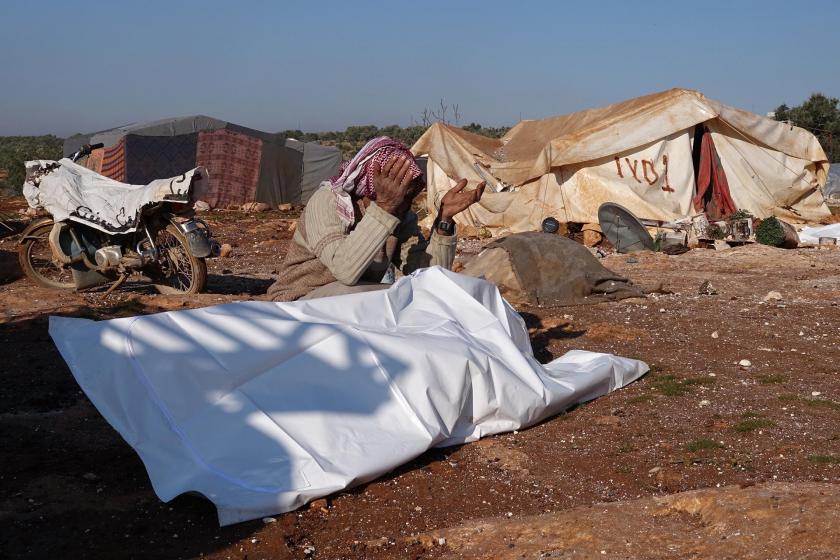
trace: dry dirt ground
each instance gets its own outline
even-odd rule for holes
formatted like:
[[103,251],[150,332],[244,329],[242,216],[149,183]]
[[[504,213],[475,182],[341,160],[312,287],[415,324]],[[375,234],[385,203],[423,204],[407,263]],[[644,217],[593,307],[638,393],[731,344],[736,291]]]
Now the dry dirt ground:
[[[284,253],[294,215],[211,213],[208,218],[221,240],[233,244],[232,256],[210,262],[209,293],[193,297],[156,295],[142,285],[130,285],[106,298],[99,293],[58,293],[40,289],[13,273],[15,237],[0,239],[0,405],[0,558],[435,558],[439,557],[572,558],[717,558],[721,557],[836,558],[840,479],[840,250],[799,249],[790,251],[753,246],[722,251],[694,250],[677,257],[651,253],[607,256],[603,264],[647,287],[661,283],[664,291],[631,301],[558,309],[522,308],[537,356],[544,362],[574,348],[615,353],[648,361],[652,371],[636,384],[520,432],[491,437],[474,444],[431,451],[376,481],[273,519],[219,528],[210,502],[186,495],[164,505],[154,495],[140,460],[83,396],[47,334],[47,316],[57,314],[100,319],[262,297]],[[482,242],[464,240],[460,259],[468,259]],[[758,519],[772,520],[781,531],[773,541]],[[697,294],[702,281],[711,280],[716,295]],[[763,301],[770,290],[782,298]],[[677,493],[705,488],[700,495]]]

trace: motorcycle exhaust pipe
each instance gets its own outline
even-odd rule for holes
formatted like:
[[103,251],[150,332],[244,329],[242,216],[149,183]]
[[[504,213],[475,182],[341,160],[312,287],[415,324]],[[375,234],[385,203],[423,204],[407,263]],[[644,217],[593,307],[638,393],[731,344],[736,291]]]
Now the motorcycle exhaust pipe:
[[182,223],[176,223],[176,225],[186,238],[188,242],[189,249],[192,255],[199,258],[209,257],[212,253],[212,246],[204,230],[207,228],[201,228],[196,220],[190,220]]

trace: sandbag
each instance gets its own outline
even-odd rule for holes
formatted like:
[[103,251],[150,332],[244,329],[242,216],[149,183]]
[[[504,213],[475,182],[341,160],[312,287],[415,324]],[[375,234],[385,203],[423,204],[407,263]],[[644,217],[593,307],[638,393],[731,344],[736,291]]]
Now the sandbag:
[[482,277],[496,284],[506,299],[513,303],[547,306],[559,306],[587,304],[618,300],[631,297],[644,297],[642,289],[604,267],[585,247],[566,237],[539,232],[526,232],[507,236],[493,242],[464,268],[463,273],[471,276]]

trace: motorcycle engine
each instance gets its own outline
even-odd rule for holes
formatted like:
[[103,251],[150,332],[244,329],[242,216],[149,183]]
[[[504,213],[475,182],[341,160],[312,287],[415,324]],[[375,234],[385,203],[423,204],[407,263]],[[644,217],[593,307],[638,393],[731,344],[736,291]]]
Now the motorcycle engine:
[[101,248],[95,251],[95,260],[97,265],[101,267],[115,267],[119,265],[122,254],[122,248],[118,245],[109,245]]

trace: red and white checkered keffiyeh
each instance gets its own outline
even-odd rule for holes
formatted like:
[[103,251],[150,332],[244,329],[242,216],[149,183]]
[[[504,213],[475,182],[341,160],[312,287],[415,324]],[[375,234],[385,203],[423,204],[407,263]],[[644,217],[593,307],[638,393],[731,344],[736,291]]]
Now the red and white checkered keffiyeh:
[[411,158],[409,173],[412,180],[422,175],[422,171],[405,145],[388,137],[382,136],[370,140],[349,162],[345,162],[340,166],[338,175],[330,178],[331,188],[336,197],[338,215],[345,224],[352,225],[355,221],[355,215],[351,195],[358,197],[366,196],[375,201],[376,195],[373,183],[373,170],[384,164],[394,155],[399,156],[404,154]]

